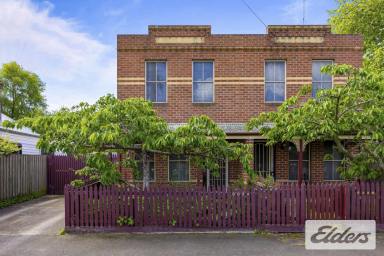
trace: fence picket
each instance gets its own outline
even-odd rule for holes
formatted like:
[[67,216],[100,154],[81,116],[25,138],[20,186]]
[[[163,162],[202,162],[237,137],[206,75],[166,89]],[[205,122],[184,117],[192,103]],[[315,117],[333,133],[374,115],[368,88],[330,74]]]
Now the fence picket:
[[155,226],[153,227],[165,226],[188,229],[193,228],[203,228],[226,229],[230,228],[245,229],[263,227],[280,227],[303,226],[306,219],[375,219],[378,224],[383,224],[383,205],[384,193],[383,183],[363,182],[357,183],[333,184],[289,184],[271,189],[262,189],[262,188],[226,190],[220,188],[207,190],[200,188],[156,188],[144,190],[133,189],[129,187],[103,186],[98,185],[79,188],[75,188],[68,185],[64,188],[65,198],[65,228],[113,228],[117,227],[117,217],[122,216],[128,216],[134,218],[134,226],[138,227]]

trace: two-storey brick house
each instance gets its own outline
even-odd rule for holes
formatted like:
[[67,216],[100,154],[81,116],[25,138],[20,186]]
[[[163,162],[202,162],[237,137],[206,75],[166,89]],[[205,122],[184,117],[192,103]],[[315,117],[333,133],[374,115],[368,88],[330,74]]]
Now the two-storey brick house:
[[[143,97],[154,102],[155,110],[174,128],[184,123],[193,115],[207,114],[226,131],[229,140],[235,140],[252,144],[254,149],[253,167],[259,173],[272,175],[278,180],[296,180],[298,171],[298,150],[294,143],[277,145],[270,147],[265,146],[265,139],[255,131],[249,132],[245,130],[244,125],[249,119],[265,111],[273,111],[285,99],[295,94],[303,84],[312,84],[313,94],[319,89],[346,82],[346,77],[331,77],[320,72],[322,66],[332,63],[345,63],[359,67],[362,60],[362,37],[358,35],[345,35],[333,34],[329,26],[311,26],[268,26],[268,34],[211,34],[211,26],[149,26],[149,35],[119,35],[117,43],[117,90],[118,98]],[[227,185],[244,177],[239,162],[222,163],[221,177],[216,177],[190,166],[188,159],[182,156],[174,156],[154,155],[151,164],[153,181],[158,183],[179,182],[195,184]],[[334,180],[340,179],[336,171],[340,157],[332,146],[332,142],[318,142],[306,144],[302,162],[304,178],[311,181]],[[335,155],[333,161],[324,161],[325,152]],[[132,180],[133,176],[131,170],[125,170],[124,174],[128,180]]]

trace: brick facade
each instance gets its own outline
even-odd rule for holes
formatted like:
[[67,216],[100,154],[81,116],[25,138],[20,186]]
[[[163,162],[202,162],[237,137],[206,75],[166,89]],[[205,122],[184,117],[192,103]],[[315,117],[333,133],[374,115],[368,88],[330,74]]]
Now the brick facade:
[[[170,123],[185,123],[190,116],[204,114],[211,117],[216,123],[245,123],[252,117],[266,111],[276,110],[277,104],[265,103],[264,98],[264,65],[266,60],[284,60],[286,64],[286,98],[295,95],[303,84],[311,84],[312,78],[312,60],[331,60],[337,64],[346,63],[357,67],[361,65],[362,57],[362,37],[358,35],[346,35],[332,34],[329,26],[269,26],[266,34],[237,35],[223,34],[211,34],[211,26],[149,26],[149,35],[118,35],[117,44],[117,94],[120,99],[145,96],[145,61],[154,60],[167,61],[167,103],[154,104],[156,111]],[[214,64],[214,103],[201,104],[192,103],[192,64],[193,60],[212,60]],[[323,149],[320,142],[315,142],[310,144],[311,150],[311,180],[320,182],[323,178]],[[283,147],[275,146],[275,167],[276,179],[288,179],[288,151]],[[156,156],[156,181],[160,183],[168,182],[167,160]],[[229,180],[233,181],[242,177],[241,166],[237,163],[229,162]],[[201,172],[191,171],[191,183],[202,182],[203,177]],[[244,141],[251,139],[258,134],[228,134],[229,137],[234,136],[238,139],[244,137]],[[333,77],[333,84],[340,84],[346,81],[346,77]]]

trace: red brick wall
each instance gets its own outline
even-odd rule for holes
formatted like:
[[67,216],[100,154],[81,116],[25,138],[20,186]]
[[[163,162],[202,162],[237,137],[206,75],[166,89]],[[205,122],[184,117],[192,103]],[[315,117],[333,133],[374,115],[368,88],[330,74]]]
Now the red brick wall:
[[[261,35],[212,35],[207,27],[190,28],[186,27],[168,28],[159,28],[153,27],[148,35],[118,35],[118,66],[117,73],[118,79],[124,78],[137,79],[118,83],[117,92],[120,99],[131,97],[144,97],[144,84],[145,60],[166,60],[168,72],[168,103],[155,106],[161,116],[165,117],[170,122],[184,122],[193,115],[206,114],[218,122],[246,122],[252,117],[264,111],[274,110],[276,106],[264,102],[264,86],[262,81],[237,79],[240,78],[264,78],[264,61],[270,59],[280,59],[286,61],[286,91],[287,97],[294,95],[304,83],[310,83],[311,77],[312,60],[319,59],[330,59],[338,63],[347,63],[360,67],[362,55],[362,37],[355,35],[339,35],[331,34],[328,28],[318,29],[271,28],[271,34]],[[215,102],[211,104],[192,104],[192,60],[213,60],[215,71]],[[272,33],[279,36],[295,36],[299,35],[308,36],[324,36],[324,42],[319,44],[302,43],[280,44],[274,43]],[[205,42],[201,44],[156,44],[154,39],[158,36],[205,36]],[[229,81],[216,79],[226,77],[234,77]],[[176,80],[181,77],[187,80]]]
[[[275,110],[277,105],[264,102],[264,64],[266,60],[277,59],[286,61],[286,96],[289,97],[295,94],[303,84],[310,84],[312,73],[312,61],[321,59],[332,60],[336,63],[346,63],[357,67],[361,65],[362,57],[362,37],[358,35],[343,35],[331,34],[329,26],[272,26],[268,28],[268,34],[252,35],[219,35],[211,34],[209,26],[150,26],[148,35],[119,35],[117,39],[117,92],[118,98],[123,99],[133,97],[145,97],[145,60],[165,60],[167,64],[167,87],[168,101],[164,104],[155,104],[155,110],[169,122],[175,123],[186,122],[190,116],[204,114],[209,115],[214,121],[231,123],[240,122],[245,123],[252,117],[262,112]],[[192,64],[192,60],[214,60],[214,88],[215,102],[211,104],[192,104]],[[324,154],[321,142],[315,142],[311,145],[311,181],[318,181],[323,180],[323,158]],[[288,180],[288,150],[278,145],[275,149],[275,169],[277,179]],[[174,44],[155,44],[156,37],[204,37],[204,43]],[[166,156],[156,156],[156,181],[160,183],[168,183],[168,162]],[[325,40],[321,43],[275,43],[276,37],[321,37]],[[233,182],[244,176],[240,163],[232,160],[229,164],[229,181]],[[191,166],[191,184],[202,183],[203,178],[202,173]],[[334,77],[334,83],[342,83],[346,79],[341,77]],[[132,179],[131,174],[125,173],[126,179]]]

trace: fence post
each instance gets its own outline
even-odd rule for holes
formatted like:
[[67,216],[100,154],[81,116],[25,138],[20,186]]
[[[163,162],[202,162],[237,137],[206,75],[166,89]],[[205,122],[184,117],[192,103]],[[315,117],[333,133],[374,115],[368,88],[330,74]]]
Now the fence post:
[[300,205],[300,224],[304,224],[306,219],[305,212],[306,214],[306,185],[307,184],[303,183],[301,185],[301,195],[300,200],[301,198]]
[[70,225],[70,198],[69,187],[67,184],[64,189],[64,193],[65,207],[65,228],[69,227]]

